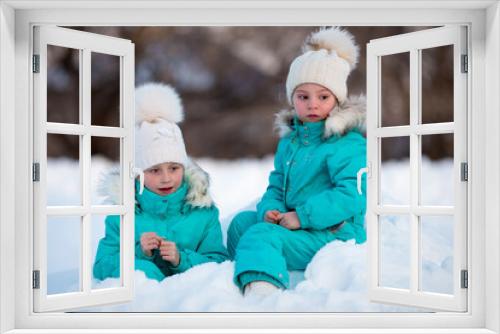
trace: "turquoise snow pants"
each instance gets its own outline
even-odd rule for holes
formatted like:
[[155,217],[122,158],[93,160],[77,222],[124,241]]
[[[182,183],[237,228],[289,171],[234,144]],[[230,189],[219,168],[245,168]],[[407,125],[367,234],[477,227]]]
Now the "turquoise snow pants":
[[234,282],[242,291],[245,285],[253,281],[260,280],[269,282],[281,288],[289,288],[288,270],[304,270],[318,250],[331,241],[335,239],[335,234],[328,229],[322,230],[300,230],[291,231],[279,225],[258,221],[256,211],[244,211],[235,216],[230,225],[228,230],[227,247],[231,258],[235,260]]

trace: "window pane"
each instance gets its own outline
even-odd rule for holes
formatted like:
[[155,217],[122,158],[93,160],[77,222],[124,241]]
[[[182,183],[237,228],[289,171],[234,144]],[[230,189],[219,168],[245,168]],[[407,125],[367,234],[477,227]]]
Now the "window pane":
[[388,215],[379,216],[380,265],[379,286],[405,289],[409,289],[410,285],[409,275],[410,273],[410,227],[409,216],[405,215],[390,216]]
[[420,216],[421,242],[421,290],[428,292],[432,292],[449,294],[453,294],[453,247],[454,221],[453,216]]
[[421,205],[431,205],[435,206],[442,205],[448,205],[452,206],[454,203],[454,188],[453,157],[453,134],[440,134],[436,135],[427,135],[421,136],[422,155],[421,184]]
[[91,125],[120,127],[120,57],[116,56],[92,52],[91,57]]
[[453,45],[439,47],[421,50],[421,66],[422,70],[421,85],[422,93],[421,97],[422,113],[422,123],[453,122],[454,89],[454,75],[453,70],[454,66],[453,51]]
[[405,52],[381,57],[381,126],[384,127],[405,125],[409,125],[410,103],[410,94],[409,90],[410,84],[409,68],[410,68],[409,52]]
[[[120,278],[120,246],[121,220],[119,216],[109,217],[106,224],[106,218],[109,216],[101,215],[92,215],[92,248],[93,270],[92,289],[98,289],[122,286]],[[105,279],[105,282],[100,281]]]
[[82,234],[81,221],[82,217],[78,216],[49,216],[47,219],[47,294],[55,294],[81,291],[81,238]]
[[79,107],[80,103],[79,84],[80,50],[49,45],[47,47],[47,122],[69,123],[76,124],[80,123],[80,112]]
[[91,167],[92,189],[92,205],[107,204],[121,205],[123,203],[122,196],[122,181],[120,163],[120,150],[121,138],[96,137],[91,137]]
[[381,138],[381,144],[382,160],[380,168],[380,204],[385,205],[409,205],[410,186],[409,137],[391,137],[389,138]]
[[80,136],[70,135],[48,134],[47,139],[47,205],[51,206],[60,205],[81,205],[82,201],[81,188],[81,177],[79,157],[80,153],[79,144],[80,146]]

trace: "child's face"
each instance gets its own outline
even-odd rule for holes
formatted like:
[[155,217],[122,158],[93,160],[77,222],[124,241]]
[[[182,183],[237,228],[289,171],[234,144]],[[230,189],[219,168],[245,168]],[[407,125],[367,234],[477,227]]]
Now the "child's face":
[[330,112],[336,106],[336,97],[332,92],[323,86],[311,83],[306,83],[298,86],[295,90],[293,96],[293,104],[297,113],[298,118],[303,122],[317,122],[326,119]]
[[166,195],[170,194],[174,192],[179,188],[181,184],[183,179],[184,169],[182,165],[177,163],[162,163],[149,168],[144,171],[144,184],[146,188],[155,193],[159,195]]

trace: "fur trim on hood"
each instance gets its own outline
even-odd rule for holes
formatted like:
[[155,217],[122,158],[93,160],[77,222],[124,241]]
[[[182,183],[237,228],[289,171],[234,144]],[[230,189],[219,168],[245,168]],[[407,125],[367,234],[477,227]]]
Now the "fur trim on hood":
[[[213,201],[209,193],[209,175],[193,161],[191,159],[185,167],[184,178],[188,185],[188,192],[186,196],[186,203],[193,207],[206,208],[213,206]],[[104,173],[98,185],[98,193],[105,198],[102,204],[115,204],[119,203],[120,185],[120,174],[119,169],[115,167]]]
[[[364,133],[366,132],[366,98],[362,95],[350,97],[342,104],[334,108],[330,113],[325,122],[324,138],[328,138],[334,135],[342,135],[355,128]],[[292,131],[293,120],[296,114],[295,109],[285,109],[276,114],[275,119],[275,127],[278,132],[280,137],[284,137]]]

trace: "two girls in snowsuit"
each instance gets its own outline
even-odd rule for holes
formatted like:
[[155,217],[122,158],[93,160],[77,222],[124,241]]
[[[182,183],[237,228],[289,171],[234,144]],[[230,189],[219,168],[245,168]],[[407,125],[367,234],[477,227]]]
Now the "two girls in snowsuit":
[[[276,119],[281,138],[276,152],[274,168],[269,177],[269,185],[255,211],[242,212],[233,219],[228,231],[228,254],[235,259],[234,283],[245,293],[266,294],[289,287],[288,270],[303,270],[321,247],[334,240],[354,240],[358,243],[365,242],[364,216],[366,208],[365,178],[358,179],[359,171],[366,166],[366,142],[363,135],[365,119],[365,102],[363,97],[351,98],[347,96],[347,78],[356,65],[359,51],[351,34],[337,28],[328,28],[312,34],[305,44],[305,52],[292,62],[286,82],[287,98],[293,109],[279,113]],[[165,98],[149,85],[137,91],[138,108],[136,163],[144,172],[144,184],[142,176],[136,183],[136,269],[144,270],[148,277],[160,280],[167,276],[186,270],[194,265],[210,261],[221,262],[226,259],[217,210],[207,194],[207,175],[187,160],[181,134],[175,123],[182,119],[182,113],[165,117],[162,107],[180,104],[177,98]],[[106,219],[106,235],[100,242],[94,268],[94,276],[100,279],[119,276],[119,217],[111,216]]]
[[278,289],[289,288],[288,270],[303,270],[321,247],[334,240],[346,240],[353,239],[358,243],[365,242],[364,216],[366,208],[365,179],[361,178],[361,195],[358,191],[358,173],[366,164],[366,141],[363,135],[365,120],[365,102],[363,97],[348,98],[346,82],[350,72],[356,65],[359,52],[352,35],[346,31],[334,27],[313,33],[305,43],[304,52],[292,62],[286,82],[287,99],[294,109],[280,112],[276,119],[281,136],[275,157],[274,168],[269,177],[269,185],[255,211],[240,212],[233,220],[228,230],[228,252],[235,261],[234,283],[245,293],[266,295]]
[[[140,177],[136,180],[135,231],[135,269],[143,271],[148,278],[160,281],[170,275],[183,272],[196,265],[208,262],[223,262],[227,257],[227,252],[223,244],[218,211],[208,193],[208,176],[203,170],[188,159],[181,131],[177,124],[184,118],[180,98],[170,86],[159,84],[146,84],[136,89],[136,133],[135,164],[140,170]],[[93,269],[94,278],[101,279],[120,276],[120,216],[108,216],[105,221],[105,236],[100,240]],[[103,193],[113,202],[117,194],[114,189],[119,189],[120,173],[110,173],[101,188]]]

